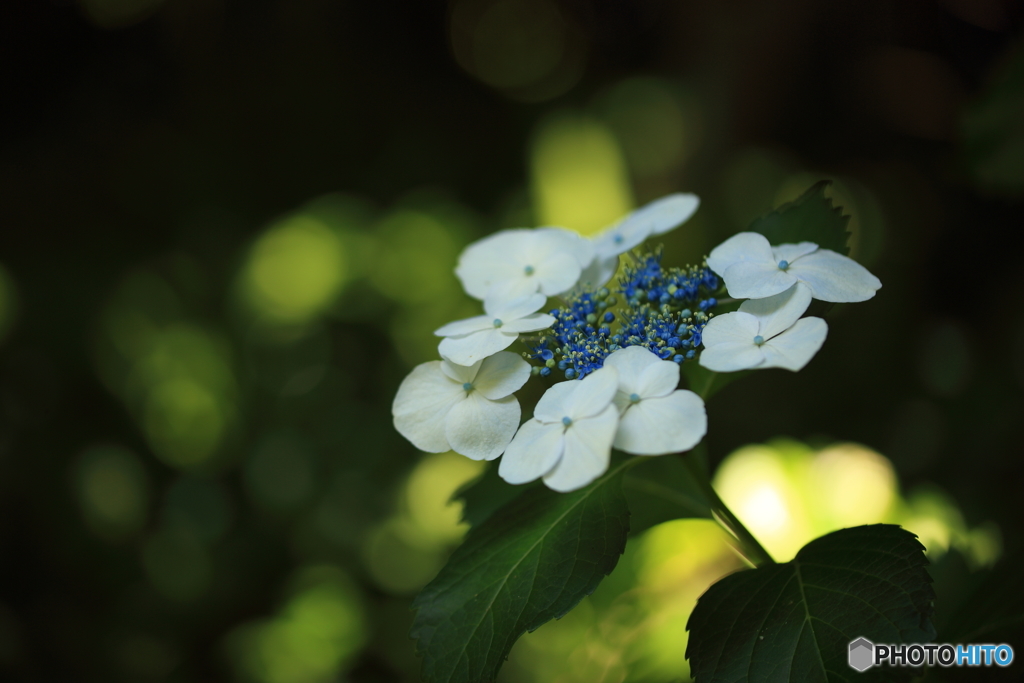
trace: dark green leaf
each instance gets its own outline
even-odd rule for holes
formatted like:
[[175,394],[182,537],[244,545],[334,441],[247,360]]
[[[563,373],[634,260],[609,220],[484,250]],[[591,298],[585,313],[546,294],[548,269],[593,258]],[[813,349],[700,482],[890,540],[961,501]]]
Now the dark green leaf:
[[847,665],[849,643],[861,636],[875,643],[927,643],[936,636],[931,620],[934,595],[922,547],[914,535],[894,525],[881,524],[844,529],[821,537],[804,546],[791,562],[731,574],[710,587],[698,601],[687,625],[690,635],[686,655],[697,683],[723,681],[788,681],[804,683],[908,678],[916,670],[892,668],[872,669],[861,675]]
[[595,588],[614,567],[624,549],[629,526],[629,513],[622,489],[622,475],[635,459],[622,460],[591,485],[571,493],[558,493],[538,486],[511,500],[472,530],[439,574],[412,603],[417,612],[411,633],[423,658],[422,679],[428,683],[482,683],[493,680],[518,637],[552,619],[562,617]]
[[631,469],[624,477],[623,486],[630,512],[630,532],[634,535],[663,522],[681,518],[711,518],[710,505],[702,491],[682,459],[688,457],[695,457],[692,452],[681,455],[670,455],[640,459],[639,465]]
[[528,490],[541,485],[539,481],[526,485],[510,485],[499,477],[497,463],[489,463],[486,470],[480,476],[461,487],[452,497],[453,501],[461,500],[463,504],[461,519],[472,527],[476,527],[485,520],[495,511],[513,499],[523,494]]
[[818,182],[796,200],[785,204],[757,219],[749,226],[748,231],[762,233],[773,245],[808,241],[846,256],[849,251],[847,244],[850,234],[846,229],[850,217],[843,215],[841,207],[833,207],[831,199],[825,196],[825,190],[832,182],[826,180]]

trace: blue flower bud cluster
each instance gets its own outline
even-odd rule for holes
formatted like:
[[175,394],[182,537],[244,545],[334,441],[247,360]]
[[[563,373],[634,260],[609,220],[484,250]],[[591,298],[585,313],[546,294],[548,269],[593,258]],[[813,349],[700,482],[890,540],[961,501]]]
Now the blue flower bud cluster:
[[604,359],[615,350],[629,346],[644,346],[663,359],[681,363],[696,356],[703,328],[710,318],[708,312],[718,303],[713,295],[719,287],[718,277],[705,265],[663,269],[660,250],[637,257],[633,265],[627,266],[619,280],[618,289],[624,300],[620,303],[619,297],[607,288],[578,294],[568,299],[565,306],[548,312],[557,320],[549,330],[545,330],[526,356],[541,363],[533,372],[547,377],[557,370],[568,379],[580,379],[603,366]]

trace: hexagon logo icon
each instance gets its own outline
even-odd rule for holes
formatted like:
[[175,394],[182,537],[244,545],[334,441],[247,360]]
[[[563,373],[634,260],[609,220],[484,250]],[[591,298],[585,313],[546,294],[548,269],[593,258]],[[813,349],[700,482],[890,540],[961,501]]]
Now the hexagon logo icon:
[[874,644],[863,637],[860,637],[849,644],[848,662],[850,667],[860,672],[862,672],[873,666],[873,658]]

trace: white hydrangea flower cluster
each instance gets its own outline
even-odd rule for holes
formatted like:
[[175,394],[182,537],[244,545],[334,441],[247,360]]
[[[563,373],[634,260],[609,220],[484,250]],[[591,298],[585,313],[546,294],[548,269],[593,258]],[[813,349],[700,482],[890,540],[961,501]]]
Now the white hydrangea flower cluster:
[[[775,367],[798,370],[807,363],[824,341],[827,328],[820,318],[801,318],[813,297],[829,301],[860,301],[871,297],[881,285],[873,275],[848,258],[809,243],[771,247],[759,233],[740,233],[716,248],[703,266],[662,269],[660,252],[633,255],[618,284],[622,302],[605,286],[617,271],[620,258],[652,236],[666,233],[691,217],[700,204],[693,194],[674,194],[646,205],[591,239],[558,227],[504,230],[467,246],[454,270],[468,294],[482,301],[484,315],[450,323],[438,329],[440,360],[419,365],[404,379],[392,404],[395,428],[419,449],[430,452],[455,451],[477,461],[502,457],[498,473],[514,485],[540,479],[555,491],[571,491],[587,485],[606,471],[613,447],[634,455],[653,456],[690,450],[706,435],[707,421],[703,400],[691,391],[678,388],[681,364],[698,357],[701,365],[717,371]],[[551,385],[536,405],[533,418],[520,426],[521,410],[515,394],[533,375],[550,379],[557,368],[568,380]],[[731,297],[748,298],[737,311],[712,318],[721,276]],[[530,349],[521,356],[506,350],[519,339]],[[561,298],[562,307],[541,313],[550,296]],[[613,334],[609,326],[618,317],[620,332]]]
[[707,260],[709,267],[723,277],[729,296],[746,299],[737,311],[716,317],[703,330],[703,350],[698,363],[711,370],[721,372],[779,367],[793,371],[801,370],[820,349],[827,335],[827,326],[824,320],[814,317],[801,318],[813,298],[828,302],[858,302],[870,299],[881,286],[881,281],[856,261],[810,242],[772,246],[762,234],[743,231],[714,249]]

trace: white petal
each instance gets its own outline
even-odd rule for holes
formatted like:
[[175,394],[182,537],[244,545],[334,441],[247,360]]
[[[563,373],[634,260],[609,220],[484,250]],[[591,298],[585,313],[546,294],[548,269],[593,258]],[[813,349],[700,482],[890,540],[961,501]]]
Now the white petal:
[[520,333],[537,331],[551,327],[556,321],[554,317],[545,313],[533,313],[518,319],[512,320],[502,325],[501,330],[507,333]]
[[523,272],[525,256],[529,249],[530,236],[534,231],[527,229],[504,230],[484,238],[467,246],[460,255],[455,271],[467,293],[478,299],[484,299],[493,284],[509,282],[523,278]]
[[499,465],[498,475],[507,482],[513,484],[520,484],[532,481],[546,474],[556,466],[563,454],[564,444],[563,433],[565,427],[561,424],[544,424],[532,419],[522,425],[506,449]]
[[772,247],[773,257],[776,263],[785,260],[791,264],[799,258],[808,254],[812,253],[818,249],[818,245],[810,242],[801,242],[794,244],[783,244]]
[[728,342],[737,343],[753,343],[753,338],[758,335],[759,326],[758,319],[751,314],[740,312],[732,312],[712,318],[702,330],[702,342],[706,348]]
[[517,431],[521,413],[519,403],[513,395],[494,401],[488,399],[476,391],[470,391],[466,398],[453,406],[447,416],[445,424],[445,434],[452,450],[475,460],[493,460],[503,453]]
[[827,325],[824,320],[814,317],[800,319],[788,330],[765,343],[761,348],[766,360],[762,367],[777,367],[795,371],[802,369],[820,349],[827,335]]
[[534,411],[534,418],[542,422],[561,424],[562,418],[568,415],[567,404],[569,398],[575,391],[581,382],[577,380],[570,380],[557,383],[550,387],[539,400]]
[[662,361],[655,353],[643,347],[637,346],[629,346],[615,351],[605,358],[603,367],[614,367],[618,372],[618,390],[627,395],[634,393],[640,394],[640,378],[649,367]]
[[537,293],[541,286],[541,282],[535,273],[529,276],[520,273],[514,276],[495,281],[486,291],[485,301],[489,299],[496,300],[511,300],[531,295]]
[[758,233],[748,232],[743,232],[735,235],[716,247],[707,258],[707,264],[712,270],[720,275],[724,275],[726,269],[733,264],[750,260],[763,262],[768,261],[774,262],[771,246],[766,238]]
[[443,452],[451,449],[444,432],[445,418],[454,405],[464,400],[466,394],[461,385],[453,381],[441,371],[441,361],[433,361],[416,366],[402,382],[393,402],[392,409],[396,430],[420,450],[431,452]]
[[643,371],[639,379],[637,394],[644,398],[664,397],[670,394],[678,387],[680,374],[679,364],[669,360],[659,360],[657,364],[653,364]]
[[642,221],[632,221],[633,213],[621,221],[598,234],[592,238],[597,259],[610,259],[631,250],[645,241],[651,234],[650,225]]
[[652,236],[667,233],[688,220],[699,208],[700,200],[697,195],[690,193],[675,193],[654,201],[637,210],[634,214],[635,220],[643,220],[649,224]]
[[549,255],[536,266],[535,277],[540,291],[547,296],[555,296],[571,289],[577,282],[582,271],[582,267],[573,253],[560,252]]
[[443,359],[441,362],[441,368],[442,372],[458,384],[473,383],[481,366],[482,361],[478,361],[471,365],[465,366]]
[[831,302],[859,302],[872,298],[877,290],[882,286],[880,281],[864,267],[852,259],[827,249],[819,249],[813,253],[798,259],[789,269],[790,273],[810,287],[814,298]]
[[650,236],[663,234],[675,228],[690,218],[699,206],[699,198],[692,194],[676,193],[651,202],[626,216],[618,223],[593,238],[598,258],[614,256],[627,252],[640,244]]
[[524,317],[537,311],[543,307],[547,300],[543,294],[534,293],[508,300],[493,298],[484,299],[484,309],[491,324],[496,317],[506,322]]
[[577,381],[578,385],[572,394],[566,399],[563,407],[567,411],[562,415],[570,417],[574,421],[590,417],[602,412],[605,408],[611,404],[618,387],[618,374],[614,367],[603,367],[590,374],[581,381]]
[[735,263],[726,268],[722,276],[731,297],[738,298],[764,298],[783,292],[794,284],[797,280],[791,272],[780,269],[775,261],[752,261],[748,260]]
[[[593,261],[595,254],[594,247],[591,241],[574,231],[556,227],[542,227],[535,230],[538,240],[542,240],[544,245],[543,249],[548,249],[553,252],[568,253],[574,256],[581,269]],[[542,251],[542,248],[538,247],[537,252]]]
[[764,356],[760,348],[752,341],[758,332],[758,319],[749,314],[740,312],[734,312],[713,318],[703,329],[702,338],[705,347],[700,356],[699,365],[718,372],[729,372],[752,368],[764,363]]
[[489,316],[486,315],[482,316],[478,316],[449,323],[434,331],[434,335],[443,337],[447,336],[466,335],[478,331],[493,327],[493,318]]
[[591,264],[582,271],[578,282],[575,288],[581,291],[595,291],[599,289],[609,282],[614,276],[617,271],[619,263],[618,255],[604,258],[597,256]]
[[781,333],[792,326],[808,308],[812,299],[810,289],[805,285],[798,283],[781,293],[764,299],[753,299],[745,301],[739,306],[739,311],[753,315],[758,319],[759,328],[757,333],[767,340]]
[[506,348],[516,341],[518,334],[507,334],[493,327],[461,337],[445,337],[440,343],[438,348],[441,355],[453,362],[460,365],[471,365]]
[[685,390],[678,390],[667,396],[643,400],[627,409],[621,417],[613,446],[634,455],[658,455],[686,451],[700,442],[707,430],[707,418],[704,403],[695,393]]
[[706,348],[702,351],[699,360],[700,365],[716,372],[731,372],[755,368],[761,365],[764,361],[765,357],[762,351],[763,347],[759,347],[751,342],[741,344],[733,342],[729,342]]
[[472,382],[476,391],[488,399],[495,400],[508,396],[522,387],[531,376],[531,367],[523,358],[514,353],[502,351],[483,360],[476,377]]
[[564,437],[564,450],[561,459],[553,469],[544,476],[544,482],[549,488],[561,492],[566,492],[582,488],[603,474],[608,468],[613,440],[618,422],[618,412],[613,405],[609,405],[597,415],[576,422],[566,430]]

